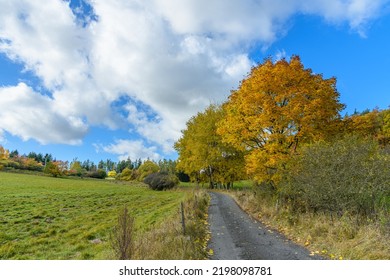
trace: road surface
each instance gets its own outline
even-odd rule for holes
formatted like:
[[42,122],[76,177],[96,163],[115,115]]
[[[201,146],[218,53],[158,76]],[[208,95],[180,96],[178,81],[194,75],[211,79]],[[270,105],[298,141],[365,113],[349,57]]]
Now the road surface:
[[300,260],[320,259],[320,256],[310,256],[310,252],[305,248],[292,242],[282,235],[275,231],[271,230],[263,224],[253,219],[242,210],[231,197],[225,194],[214,192],[210,192],[211,200],[209,211],[209,221],[211,234],[211,238],[209,244],[209,248],[213,250],[213,254],[210,259],[219,260]]

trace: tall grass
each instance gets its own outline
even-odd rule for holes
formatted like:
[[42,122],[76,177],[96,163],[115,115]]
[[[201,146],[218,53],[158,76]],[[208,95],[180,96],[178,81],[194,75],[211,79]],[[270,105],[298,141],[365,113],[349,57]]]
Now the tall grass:
[[185,260],[192,259],[208,259],[207,245],[210,235],[208,231],[207,217],[207,213],[209,202],[209,197],[206,191],[202,190],[188,190],[189,195],[184,202],[184,212],[186,229],[184,234],[182,227],[180,208],[178,208],[176,214],[171,217],[158,226],[148,232],[140,233],[135,237],[135,251],[133,257],[135,259],[181,259]]

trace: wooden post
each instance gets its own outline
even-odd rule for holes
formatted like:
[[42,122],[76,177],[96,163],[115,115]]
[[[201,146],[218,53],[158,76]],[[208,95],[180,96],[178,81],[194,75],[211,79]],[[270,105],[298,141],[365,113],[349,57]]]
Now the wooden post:
[[184,206],[182,201],[181,203],[181,219],[183,232],[184,236],[186,234],[185,225],[185,221],[184,210]]

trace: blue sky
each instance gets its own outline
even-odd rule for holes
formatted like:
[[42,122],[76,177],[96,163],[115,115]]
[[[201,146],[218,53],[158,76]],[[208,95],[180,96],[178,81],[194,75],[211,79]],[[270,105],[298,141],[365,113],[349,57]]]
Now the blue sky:
[[21,153],[35,152],[50,153],[56,158],[70,161],[75,158],[86,160],[137,158],[177,158],[173,146],[189,118],[210,104],[223,102],[255,64],[270,56],[275,59],[298,54],[305,66],[327,78],[335,75],[341,100],[347,107],[344,113],[376,108],[385,109],[390,106],[390,35],[390,0],[316,0],[310,1],[256,0],[252,1],[232,0],[163,0],[141,1],[137,0],[15,1],[0,0],[0,144],[11,150],[17,149]]

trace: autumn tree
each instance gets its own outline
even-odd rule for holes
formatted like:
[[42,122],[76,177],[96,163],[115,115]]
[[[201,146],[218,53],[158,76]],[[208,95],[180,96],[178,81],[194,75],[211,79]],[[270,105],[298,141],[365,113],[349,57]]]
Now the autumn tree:
[[0,170],[4,167],[2,163],[2,161],[6,161],[10,156],[10,155],[9,151],[0,145]]
[[339,101],[339,94],[336,89],[336,78],[325,79],[319,74],[314,74],[311,69],[305,69],[299,57],[294,55],[288,63],[285,59],[275,62],[268,58],[264,63],[253,68],[248,77],[242,81],[239,88],[231,93],[228,100],[224,105],[226,115],[219,125],[218,132],[224,142],[232,145],[236,148],[246,152],[246,171],[257,181],[277,182],[279,178],[278,170],[282,167],[289,156],[296,151],[300,144],[330,137],[337,131],[340,118],[339,113],[344,107]]
[[7,160],[10,156],[10,155],[9,151],[2,146],[0,144],[0,160]]
[[57,177],[62,175],[62,173],[60,165],[62,163],[58,162],[48,162],[45,167],[44,170],[44,172],[53,176],[53,177]]
[[385,146],[390,145],[390,109],[384,110],[375,109],[371,111],[368,110],[361,113],[356,113],[351,116],[344,117],[344,123],[346,128],[346,132],[350,134],[357,134],[364,137],[369,137],[375,139],[381,146]]
[[188,174],[195,181],[200,181],[202,176],[207,178],[210,184],[210,187],[214,187],[215,183],[227,184],[242,178],[244,174],[243,167],[243,157],[242,152],[236,150],[228,144],[222,142],[222,136],[216,133],[217,123],[221,121],[224,115],[221,107],[211,105],[204,111],[191,118],[187,123],[187,128],[182,131],[183,135],[175,144],[175,148],[178,152],[179,156],[176,168]]
[[82,175],[86,172],[86,170],[82,168],[82,165],[80,161],[74,158],[70,165],[70,171],[69,171],[71,175],[81,176]]
[[384,136],[387,140],[386,144],[389,145],[390,145],[390,109],[389,109],[382,112],[383,116],[383,132]]
[[150,160],[147,160],[143,163],[142,163],[138,169],[138,180],[142,182],[148,175],[158,172],[160,168],[159,167],[156,163]]

